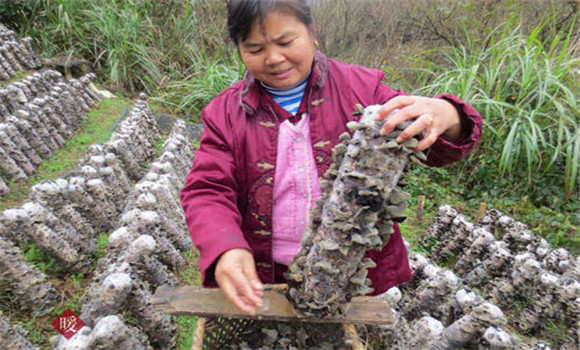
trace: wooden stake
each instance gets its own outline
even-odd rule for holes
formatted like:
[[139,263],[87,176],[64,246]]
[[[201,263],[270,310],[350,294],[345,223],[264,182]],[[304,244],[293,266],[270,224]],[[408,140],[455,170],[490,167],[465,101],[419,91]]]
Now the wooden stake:
[[418,203],[416,213],[416,222],[419,224],[423,223],[422,222],[422,218],[424,206],[425,201],[426,197],[425,195],[420,195],[418,199]]
[[203,350],[203,343],[204,337],[205,327],[207,320],[207,318],[203,317],[199,317],[196,323],[196,326],[193,333],[191,350]]
[[352,350],[365,350],[366,348],[362,340],[359,336],[357,332],[354,324],[342,324],[342,328],[345,332],[345,340],[351,344],[352,348]]
[[478,223],[485,214],[487,206],[488,205],[484,202],[481,202],[479,207],[478,212],[475,219],[475,224],[477,225]]

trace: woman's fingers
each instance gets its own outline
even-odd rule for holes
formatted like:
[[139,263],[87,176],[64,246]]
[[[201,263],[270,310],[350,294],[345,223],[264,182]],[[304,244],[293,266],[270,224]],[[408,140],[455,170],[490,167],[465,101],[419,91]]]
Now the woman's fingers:
[[397,109],[401,109],[406,107],[414,103],[416,98],[415,96],[398,96],[393,98],[388,101],[380,108],[378,112],[378,116],[375,120],[382,120],[390,114]]
[[425,133],[420,141],[414,149],[416,151],[422,151],[428,148],[435,143],[439,134],[436,127],[434,118],[429,114],[427,113],[422,115],[401,132],[395,141],[399,143],[405,142],[406,140],[419,134],[424,130]]
[[251,304],[257,307],[261,307],[263,304],[262,300],[261,295],[260,296],[255,288],[256,282],[251,280],[248,275],[248,271],[246,270],[235,280],[238,289],[244,297],[246,297]]
[[215,277],[218,284],[231,302],[242,311],[249,314],[255,314],[257,308],[262,306],[263,287],[257,275],[253,258],[250,252],[244,249],[232,249],[221,256],[216,266]]
[[429,114],[423,114],[401,132],[401,134],[396,138],[396,142],[400,143],[405,141],[411,137],[418,135],[421,131],[425,130],[426,132],[430,130],[434,125],[434,121],[433,117]]
[[415,151],[422,151],[430,147],[441,133],[440,126],[436,121],[433,115],[429,112],[432,108],[433,100],[418,96],[400,96],[388,101],[380,110],[383,114],[375,119],[378,120],[384,119],[388,114],[388,119],[386,119],[380,131],[380,135],[387,135],[393,131],[399,125],[404,122],[414,120],[396,137],[396,142],[401,143],[423,132],[424,136],[415,148]]
[[245,268],[245,275],[246,275],[254,293],[259,298],[257,301],[260,303],[255,305],[262,306],[262,301],[261,299],[263,295],[263,286],[257,274],[257,272],[254,265],[252,260],[251,264],[246,265]]
[[231,271],[232,274],[223,275],[219,278],[218,283],[220,287],[230,301],[243,312],[254,315],[256,314],[256,310],[263,305],[261,295],[256,292],[252,286],[249,280],[242,271]]
[[438,137],[439,136],[435,133],[436,132],[430,131],[425,134],[425,135],[422,140],[418,143],[414,150],[417,151],[422,151],[432,146],[436,141]]
[[414,96],[400,96],[388,101],[387,103],[380,108],[378,114],[380,115],[375,119],[378,121],[386,119],[380,131],[380,135],[387,135],[393,131],[398,125],[407,121],[418,117],[425,112],[425,108],[421,103],[417,103],[418,98]]
[[415,119],[421,115],[422,110],[415,105],[406,107],[400,110],[397,110],[386,119],[380,131],[381,136],[387,135],[393,131],[399,125],[409,120]]
[[218,282],[220,287],[230,302],[236,306],[240,310],[245,313],[252,315],[256,315],[256,307],[249,299],[239,292],[238,288],[232,279],[225,278]]
[[421,149],[426,144],[432,145],[431,139],[436,138],[442,134],[451,139],[459,137],[461,130],[461,119],[455,106],[446,100],[437,98],[430,98],[419,96],[407,95],[409,96],[398,96],[386,102],[378,111],[377,121],[385,120],[380,132],[381,135],[386,135],[392,132],[400,124],[410,120],[417,119],[407,127],[397,140],[401,142],[412,136],[419,134],[421,130],[425,130],[427,138],[419,144]]

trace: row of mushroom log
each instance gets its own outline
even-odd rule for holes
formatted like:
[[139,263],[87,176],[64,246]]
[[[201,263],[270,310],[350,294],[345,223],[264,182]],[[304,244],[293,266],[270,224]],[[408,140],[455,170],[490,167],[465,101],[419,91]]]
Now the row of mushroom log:
[[99,92],[91,82],[95,75],[90,73],[78,79],[63,80],[61,74],[52,70],[46,70],[42,72],[36,72],[19,81],[15,82],[0,90],[0,180],[0,194],[6,194],[8,190],[7,181],[26,179],[35,172],[44,159],[51,157],[54,152],[64,146],[67,139],[71,138],[79,128],[81,121],[87,118],[86,114],[94,103],[102,98]]
[[[577,349],[580,343],[580,284],[578,265],[578,258],[574,259],[562,248],[551,249],[545,240],[532,234],[525,225],[493,209],[474,226],[450,206],[442,206],[428,232],[422,237],[421,244],[430,249],[432,259],[440,264],[454,264],[453,271],[437,266],[422,254],[410,252],[410,261],[414,277],[409,283],[391,289],[383,295],[395,308],[398,318],[397,324],[379,328],[384,347],[391,348],[450,349],[456,348],[491,349],[550,349],[550,344],[540,339],[542,329],[550,323],[557,324],[569,333],[555,345],[559,349]],[[508,317],[501,311],[513,305],[519,300],[528,304],[523,310]],[[519,339],[511,333],[512,328],[525,336],[526,340]]]
[[0,80],[8,80],[15,77],[18,72],[39,67],[41,63],[32,46],[32,40],[30,37],[26,37],[19,40],[16,39],[13,31],[0,24]]
[[[183,121],[176,121],[172,130],[162,146],[161,153],[150,165],[147,174],[142,170],[154,153],[154,146],[160,136],[154,117],[146,103],[145,96],[141,96],[131,111],[108,142],[102,145],[92,146],[68,178],[45,182],[33,187],[29,201],[20,208],[5,210],[0,216],[0,242],[2,246],[0,264],[3,268],[0,282],[8,287],[23,309],[36,310],[40,315],[50,312],[55,304],[55,288],[36,267],[25,262],[18,246],[30,240],[53,256],[57,262],[71,271],[91,272],[97,233],[111,231],[106,255],[98,261],[92,283],[80,301],[81,319],[88,325],[69,341],[62,337],[55,337],[52,342],[55,348],[69,349],[116,348],[123,349],[168,348],[175,342],[175,320],[152,309],[150,303],[152,292],[161,284],[178,284],[173,271],[184,263],[181,252],[192,246],[179,205],[178,192],[190,167],[193,156],[191,137]],[[138,328],[125,323],[122,314],[128,312],[140,320]],[[111,334],[112,327],[117,329]]]
[[[394,325],[381,326],[374,330],[381,336],[381,348],[406,349],[453,349],[457,348],[476,349],[551,349],[547,342],[531,337],[524,341],[512,334],[512,324],[498,305],[483,298],[479,293],[465,285],[452,271],[436,266],[421,254],[412,254],[411,259],[414,278],[409,284],[392,288],[382,296],[392,304],[398,320]],[[577,349],[577,335],[571,334],[564,344],[558,344],[558,349]]]
[[[150,160],[154,150],[154,145],[160,134],[156,127],[154,118],[146,104],[145,99],[136,102],[132,110],[109,141],[102,145],[92,145],[85,156],[67,178],[45,181],[33,186],[28,201],[19,208],[8,209],[0,214],[0,235],[20,246],[28,242],[32,242],[45,251],[64,267],[74,272],[83,272],[91,262],[86,257],[93,254],[96,248],[96,233],[108,231],[124,208],[124,202],[129,193],[132,179],[137,176],[146,162]],[[130,146],[118,140],[132,138],[138,145]]]
[[522,334],[536,334],[546,326],[546,321],[563,324],[576,330],[580,319],[580,258],[575,258],[564,248],[551,249],[545,239],[536,236],[522,223],[494,209],[474,226],[469,223],[451,207],[442,207],[434,224],[424,239],[438,242],[431,250],[433,258],[442,261],[450,260],[453,255],[455,261],[454,270],[469,287],[479,289],[493,302],[503,307],[510,304],[514,299],[523,299],[528,304],[513,323]]
[[[55,288],[36,267],[26,262],[19,247],[31,242],[54,258],[59,265],[72,272],[89,272],[93,263],[98,233],[106,233],[115,227],[128,202],[131,193],[135,192],[132,184],[154,153],[154,147],[160,136],[154,117],[142,96],[136,103],[126,119],[122,121],[112,138],[105,144],[92,146],[85,156],[67,178],[43,182],[33,187],[29,198],[25,204],[18,208],[8,209],[0,214],[0,265],[2,269],[0,276],[0,284],[6,287],[20,308],[35,315],[48,314],[55,306]],[[156,193],[165,194],[159,200],[160,204],[178,190],[158,187],[170,184],[175,187],[178,181],[172,178],[183,178],[183,165],[191,160],[181,159],[186,155],[191,157],[192,153],[182,123],[176,123],[181,126],[166,140],[163,154],[154,164],[158,164],[158,181],[151,186]],[[152,172],[147,178],[155,177]],[[178,200],[172,199],[173,205]]]
[[[61,337],[56,344],[56,349],[91,349],[98,345],[106,348],[129,349],[144,349],[150,346],[161,349],[171,348],[175,344],[176,334],[175,320],[151,307],[152,294],[159,285],[177,285],[178,281],[174,273],[184,262],[181,253],[191,247],[191,241],[184,225],[184,217],[179,208],[178,192],[182,185],[193,157],[193,150],[183,122],[176,122],[173,131],[166,140],[160,155],[150,166],[149,170],[138,183],[133,186],[122,215],[114,232],[110,234],[106,256],[100,259],[91,284],[81,300],[81,318],[87,325],[81,332],[81,336],[68,341]],[[114,335],[98,332],[104,325],[113,322],[126,331]],[[127,324],[120,315],[128,312],[140,321],[136,327]]]

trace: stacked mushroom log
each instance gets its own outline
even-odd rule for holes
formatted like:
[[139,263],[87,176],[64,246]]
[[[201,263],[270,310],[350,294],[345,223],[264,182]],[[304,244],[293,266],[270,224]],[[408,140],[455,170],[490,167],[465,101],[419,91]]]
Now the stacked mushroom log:
[[53,284],[48,281],[46,275],[35,266],[27,263],[22,255],[21,250],[11,242],[0,236],[0,283],[5,294],[12,295],[14,300],[11,302],[18,308],[29,313],[33,316],[41,316],[52,311],[56,300],[56,292]]
[[79,80],[75,79],[63,80],[61,74],[55,71],[48,70],[41,73],[36,72],[0,90],[0,179],[0,194],[5,194],[9,191],[5,181],[14,180],[22,180],[35,173],[42,161],[48,158],[58,149],[64,146],[67,139],[71,138],[78,129],[81,121],[86,118],[86,113],[90,110],[90,106],[102,98],[90,80],[95,76],[91,72]]
[[16,76],[18,71],[33,69],[39,67],[41,63],[31,45],[32,39],[28,37],[18,40],[16,39],[13,31],[8,29],[1,24],[0,25],[0,80],[8,80]]
[[56,180],[42,182],[32,187],[30,197],[21,207],[8,209],[0,213],[0,234],[3,254],[0,254],[0,266],[8,266],[2,270],[1,281],[15,297],[15,302],[19,307],[37,314],[47,314],[54,306],[54,288],[38,270],[24,261],[19,248],[31,243],[52,257],[58,265],[74,273],[86,273],[90,272],[96,251],[98,234],[107,232],[114,227],[124,208],[131,186],[122,158],[114,153],[117,149],[114,143],[117,138],[128,137],[139,140],[141,149],[137,152],[130,148],[124,149],[124,155],[132,158],[129,166],[143,167],[154,151],[154,145],[160,134],[156,127],[155,121],[144,100],[137,101],[131,113],[121,124],[111,141],[102,146],[92,146],[86,157],[77,164],[77,170],[73,171],[68,179],[61,178]]
[[2,312],[0,312],[0,344],[2,344],[4,349],[32,350],[36,350],[39,348],[33,345],[23,334],[24,332],[21,326],[10,324],[3,316]]
[[[174,346],[176,334],[175,320],[151,307],[152,292],[160,285],[178,285],[174,271],[185,262],[180,254],[191,247],[191,240],[184,224],[185,220],[179,204],[178,190],[182,187],[194,154],[194,150],[184,122],[177,119],[161,150],[161,154],[150,166],[149,172],[131,188],[122,216],[114,232],[110,234],[106,256],[100,259],[91,284],[80,301],[81,317],[87,326],[80,331],[81,336],[73,338],[73,342],[61,338],[55,339],[56,349],[92,349],[99,346],[104,348],[137,349],[150,347],[164,349]],[[123,315],[128,312],[140,321],[135,327],[125,323]],[[124,330],[119,334],[110,334],[100,330],[110,328],[109,322]]]
[[517,339],[511,336],[504,328],[507,324],[506,317],[498,306],[485,300],[462,286],[462,282],[452,271],[436,266],[421,254],[410,252],[409,258],[414,277],[411,281],[404,285],[392,288],[380,297],[385,298],[395,309],[396,323],[392,325],[380,326],[380,346],[375,344],[379,348],[440,349],[466,348],[473,349],[510,349],[519,344]]
[[[380,326],[370,331],[378,335],[369,348],[422,349],[508,349],[530,350],[535,349],[552,349],[547,341],[528,337],[524,340],[513,334],[511,322],[498,305],[480,296],[452,272],[434,265],[424,255],[411,252],[409,257],[414,277],[410,282],[399,287],[394,287],[382,295],[395,309],[396,321],[393,325]],[[558,349],[577,349],[577,338],[570,337],[563,343],[558,345]],[[364,334],[368,329],[360,329],[359,333]]]
[[4,181],[2,177],[0,177],[0,195],[4,195],[9,193],[10,190],[8,186],[5,181]]
[[92,328],[85,326],[73,337],[62,345],[57,345],[57,348],[62,349],[74,350],[83,349],[105,349],[128,350],[148,350],[150,347],[145,346],[142,337],[135,328],[126,325],[118,315],[112,315],[101,318]]
[[307,315],[322,317],[331,314],[343,313],[352,297],[366,294],[371,291],[370,282],[366,277],[368,267],[372,267],[374,263],[363,255],[370,249],[380,249],[387,241],[393,230],[393,221],[402,221],[404,215],[409,194],[395,188],[409,158],[424,157],[423,153],[413,154],[413,148],[419,143],[414,137],[400,145],[394,140],[406,125],[402,125],[385,138],[378,134],[382,124],[374,120],[379,106],[365,107],[360,123],[350,121],[347,125],[354,134],[351,140],[349,133],[341,135],[342,142],[333,149],[333,164],[324,176],[330,179],[321,181],[323,196],[317,203],[317,207],[313,214],[313,221],[303,238],[301,250],[290,265],[288,276],[289,284],[288,297],[296,309]]
[[[399,288],[392,288],[383,296],[397,306],[400,321],[393,327],[383,327],[383,346],[416,348],[422,346],[435,349],[459,346],[470,348],[511,348],[526,349],[541,345],[547,347],[547,342],[531,340],[525,343],[511,337],[500,327],[508,325],[528,337],[538,337],[543,328],[550,322],[569,329],[566,339],[560,339],[556,345],[563,349],[577,348],[579,343],[580,287],[578,258],[572,258],[568,252],[562,249],[551,249],[545,240],[534,236],[524,225],[496,211],[483,218],[478,225],[473,225],[449,206],[444,206],[439,209],[438,215],[420,243],[439,264],[454,264],[454,272],[435,266],[421,254],[410,253],[411,266],[414,276],[412,280]],[[524,310],[506,321],[495,309],[508,307],[518,300],[527,304]],[[488,305],[482,310],[475,306],[464,307],[466,297],[473,301],[468,305]],[[487,298],[476,297],[470,289],[479,290]],[[477,311],[486,311],[478,316],[472,313]],[[443,340],[433,341],[443,333]],[[420,346],[415,341],[427,342]],[[453,296],[453,291],[462,288]]]

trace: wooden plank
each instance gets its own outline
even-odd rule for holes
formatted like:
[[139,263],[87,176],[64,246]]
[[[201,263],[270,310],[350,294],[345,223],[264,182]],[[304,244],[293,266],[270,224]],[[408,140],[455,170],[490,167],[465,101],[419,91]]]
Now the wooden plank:
[[367,297],[359,297],[353,298],[345,315],[335,316],[321,319],[312,317],[305,317],[297,315],[290,303],[286,298],[284,288],[277,285],[267,285],[264,291],[264,306],[259,309],[256,316],[251,316],[242,312],[233,305],[229,301],[220,289],[208,289],[197,286],[186,286],[176,287],[162,286],[157,289],[151,302],[154,308],[165,313],[175,315],[193,315],[207,317],[252,318],[264,320],[295,321],[322,323],[383,324],[393,324],[395,319],[388,302],[379,298]]

